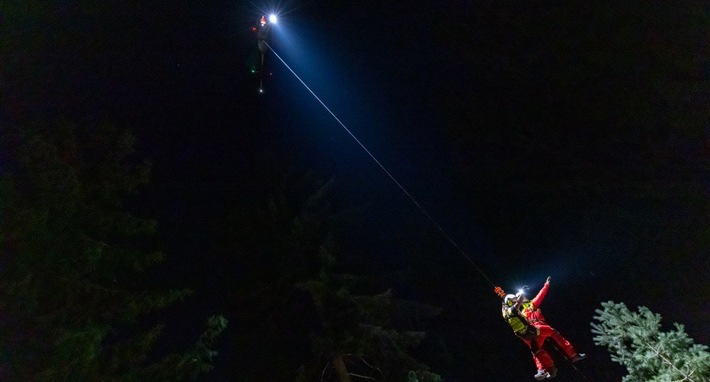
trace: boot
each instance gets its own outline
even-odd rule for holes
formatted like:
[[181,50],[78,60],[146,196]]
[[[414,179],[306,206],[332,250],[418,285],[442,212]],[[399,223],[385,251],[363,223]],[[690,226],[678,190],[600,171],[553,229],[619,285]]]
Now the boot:
[[577,353],[577,354],[573,356],[570,360],[572,362],[577,362],[582,360],[586,358],[586,354],[582,353]]
[[549,378],[550,374],[545,370],[543,369],[539,369],[541,370],[538,370],[534,377],[536,381],[541,381],[545,379]]
[[557,373],[557,368],[552,368],[550,372],[548,372],[548,377],[547,375],[546,379],[552,379],[556,377]]

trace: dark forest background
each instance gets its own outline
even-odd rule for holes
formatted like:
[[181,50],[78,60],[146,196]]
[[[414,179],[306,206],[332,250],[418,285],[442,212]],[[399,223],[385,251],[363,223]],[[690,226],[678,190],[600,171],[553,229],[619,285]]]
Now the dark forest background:
[[[709,344],[709,283],[708,123],[710,111],[707,8],[703,2],[567,3],[459,1],[444,5],[422,2],[327,1],[288,5],[293,29],[303,31],[305,51],[321,53],[331,65],[315,77],[345,79],[320,86],[349,125],[435,220],[431,222],[323,111],[271,55],[267,93],[261,97],[245,63],[256,47],[250,29],[260,13],[249,3],[210,2],[6,1],[0,8],[0,380],[136,380],[293,381],[339,380],[343,366],[378,380],[404,381],[413,370],[421,381],[522,380],[535,372],[528,352],[500,318],[499,302],[488,279],[508,290],[528,284],[534,293],[551,274],[553,286],[542,308],[550,322],[590,357],[575,370],[559,358],[560,380],[616,380],[626,373],[592,342],[589,324],[601,302],[612,300],[649,307],[670,322],[683,323],[696,342]],[[295,65],[306,72],[318,64],[313,57]],[[273,36],[274,47],[288,49],[288,43]]]

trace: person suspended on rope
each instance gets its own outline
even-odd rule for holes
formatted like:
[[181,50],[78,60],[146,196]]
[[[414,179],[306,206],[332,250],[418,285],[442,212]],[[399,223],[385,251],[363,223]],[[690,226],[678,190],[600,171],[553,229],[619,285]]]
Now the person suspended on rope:
[[515,334],[525,342],[530,349],[538,371],[534,378],[539,381],[554,378],[558,372],[550,355],[543,347],[545,340],[549,338],[554,342],[559,350],[572,362],[576,362],[586,358],[585,354],[576,352],[571,343],[556,330],[547,324],[541,311],[540,306],[549,289],[551,277],[548,276],[545,283],[533,300],[528,300],[523,290],[514,295],[510,294],[505,296],[502,309],[504,318],[513,329]]
[[266,43],[265,43],[268,36],[268,33],[270,29],[270,25],[265,15],[262,15],[256,27],[257,37],[257,46],[263,56],[267,49]]
[[257,41],[257,46],[259,53],[258,63],[251,64],[251,72],[257,75],[259,79],[259,93],[263,93],[264,62],[266,53],[268,49],[268,46],[266,41],[271,27],[271,24],[276,23],[276,15],[271,15],[267,20],[267,16],[262,15],[256,25],[252,27],[252,31],[256,33]]

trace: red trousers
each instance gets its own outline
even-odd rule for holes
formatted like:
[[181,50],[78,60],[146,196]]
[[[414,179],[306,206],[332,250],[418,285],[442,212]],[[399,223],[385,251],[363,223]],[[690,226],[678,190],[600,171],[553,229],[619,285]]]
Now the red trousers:
[[552,370],[554,367],[554,362],[548,352],[543,347],[544,342],[548,338],[552,339],[556,346],[567,358],[571,358],[577,354],[570,342],[562,336],[559,332],[542,321],[539,321],[531,324],[539,330],[539,335],[535,338],[531,340],[523,340],[530,347],[534,361],[538,370]]

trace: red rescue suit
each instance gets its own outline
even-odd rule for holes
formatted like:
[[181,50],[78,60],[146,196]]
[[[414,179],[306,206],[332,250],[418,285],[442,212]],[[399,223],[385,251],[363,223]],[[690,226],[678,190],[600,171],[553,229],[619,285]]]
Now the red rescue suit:
[[534,299],[523,302],[520,308],[521,313],[531,325],[535,327],[539,332],[538,336],[531,340],[522,339],[530,348],[533,354],[533,358],[538,370],[545,370],[549,371],[554,369],[554,362],[549,354],[543,347],[544,342],[547,338],[551,338],[560,350],[569,360],[577,354],[570,342],[561,335],[558,331],[546,324],[545,319],[540,309],[540,306],[549,288],[549,282],[546,282]]

